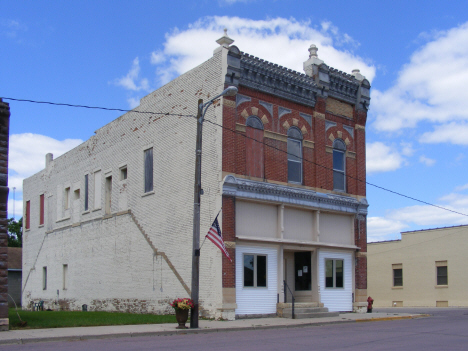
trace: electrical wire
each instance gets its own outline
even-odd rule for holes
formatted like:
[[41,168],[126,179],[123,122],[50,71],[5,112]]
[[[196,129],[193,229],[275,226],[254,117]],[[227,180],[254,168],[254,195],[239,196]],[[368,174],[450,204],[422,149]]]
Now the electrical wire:
[[[41,104],[47,104],[57,106],[75,107],[79,108],[96,109],[108,111],[130,112],[154,115],[175,116],[197,118],[194,115],[178,114],[159,112],[142,111],[113,108],[91,106],[85,105],[80,105],[65,103],[59,103],[44,101],[39,101],[27,99],[22,99],[6,97],[1,97],[2,99],[23,102],[27,102]],[[355,177],[345,173],[345,177],[361,182],[379,189],[417,202],[443,210],[451,212],[460,215],[468,217],[468,214],[466,214],[456,211],[415,198],[411,196],[400,193]],[[255,141],[285,154],[297,157],[297,156],[280,149],[274,146],[266,144],[264,141],[259,141],[237,131],[209,120],[205,119],[206,122],[244,137]],[[299,157],[304,161],[330,171],[333,171],[333,169],[302,157]]]

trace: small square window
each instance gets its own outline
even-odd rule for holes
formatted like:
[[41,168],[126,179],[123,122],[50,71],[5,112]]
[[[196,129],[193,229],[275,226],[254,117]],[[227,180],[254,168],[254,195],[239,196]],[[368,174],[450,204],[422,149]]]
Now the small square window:
[[79,200],[80,198],[80,189],[76,189],[74,192],[74,200]]
[[120,169],[120,180],[123,181],[121,180],[126,180],[127,178],[127,168],[126,166]]

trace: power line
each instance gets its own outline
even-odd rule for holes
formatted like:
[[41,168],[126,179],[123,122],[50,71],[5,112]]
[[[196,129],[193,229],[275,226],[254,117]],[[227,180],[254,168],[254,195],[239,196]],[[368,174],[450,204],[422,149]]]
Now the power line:
[[[160,112],[156,112],[132,110],[113,108],[101,107],[63,103],[59,103],[44,101],[40,101],[25,99],[21,99],[5,97],[1,97],[3,99],[22,102],[28,102],[42,104],[47,104],[57,106],[76,107],[80,108],[95,109],[110,111],[129,112],[156,115],[176,116],[183,117],[188,117],[197,118],[193,115],[176,114]],[[348,174],[344,174],[347,178],[354,179],[358,181],[382,190],[420,203],[457,214],[468,217],[468,214],[466,214],[449,209],[445,207],[433,204],[386,188],[369,182],[352,176]],[[289,153],[274,146],[266,144],[264,141],[261,142],[237,131],[206,119],[205,121],[216,126],[255,141],[278,151],[289,155],[296,156]],[[309,163],[333,172],[333,169],[310,160],[301,157],[302,160]]]
[[[380,189],[418,202],[431,206],[458,214],[464,216],[468,217],[468,214],[461,213],[444,207],[440,206],[406,195],[400,193],[380,186],[360,179],[347,174],[344,175],[350,179],[354,179],[358,181],[366,184]],[[206,122],[210,123],[217,126],[235,133],[249,139],[253,140],[266,146],[274,149],[280,152],[286,153],[286,154],[297,157],[294,155],[278,148],[274,146],[266,144],[264,141],[262,142],[248,136],[232,129],[218,124],[212,121],[206,120]],[[333,169],[310,160],[303,158],[305,157],[299,157],[304,161],[315,165],[323,168],[330,171],[333,171]]]
[[27,102],[41,104],[45,104],[57,106],[76,107],[81,108],[92,109],[96,109],[108,111],[129,112],[142,113],[140,114],[163,115],[173,116],[186,117],[195,117],[192,115],[177,114],[169,113],[161,113],[146,111],[130,110],[126,109],[112,108],[93,106],[84,105],[80,105],[65,103],[58,103],[45,101],[41,101],[25,99],[21,99],[6,97],[1,97],[2,99],[15,101],[22,102]]

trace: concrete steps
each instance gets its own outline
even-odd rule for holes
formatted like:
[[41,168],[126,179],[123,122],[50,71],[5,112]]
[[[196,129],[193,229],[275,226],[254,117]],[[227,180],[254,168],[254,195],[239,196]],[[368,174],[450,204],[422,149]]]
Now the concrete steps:
[[[339,312],[329,312],[327,307],[326,309],[323,305],[316,302],[310,302],[306,303],[295,303],[295,319],[315,318],[334,317],[339,316]],[[292,303],[277,303],[277,316],[284,318],[292,318]]]

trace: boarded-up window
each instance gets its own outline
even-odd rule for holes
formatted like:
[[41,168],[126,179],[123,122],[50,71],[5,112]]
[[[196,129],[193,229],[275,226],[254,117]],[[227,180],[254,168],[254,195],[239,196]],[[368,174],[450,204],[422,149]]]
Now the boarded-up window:
[[151,148],[144,151],[144,191],[145,193],[153,191],[153,148]]
[[253,177],[264,178],[264,159],[263,138],[264,136],[263,125],[259,118],[254,116],[252,116],[247,119],[246,136],[246,174]]
[[68,269],[68,264],[64,264],[63,267],[63,290],[66,290],[67,288]]
[[98,209],[101,208],[101,171],[98,171],[94,173],[94,209]]
[[44,223],[44,194],[40,195],[40,200],[39,202],[40,206],[40,210],[39,225],[43,225]]
[[26,201],[26,214],[25,229],[30,229],[30,201]]
[[108,176],[110,177],[106,177],[105,188],[105,213],[107,214],[111,214],[111,208],[112,186],[112,176]]
[[88,190],[88,176],[86,173],[85,177],[84,192],[85,190],[84,199],[84,210],[87,211],[88,209],[88,197],[89,199]]

